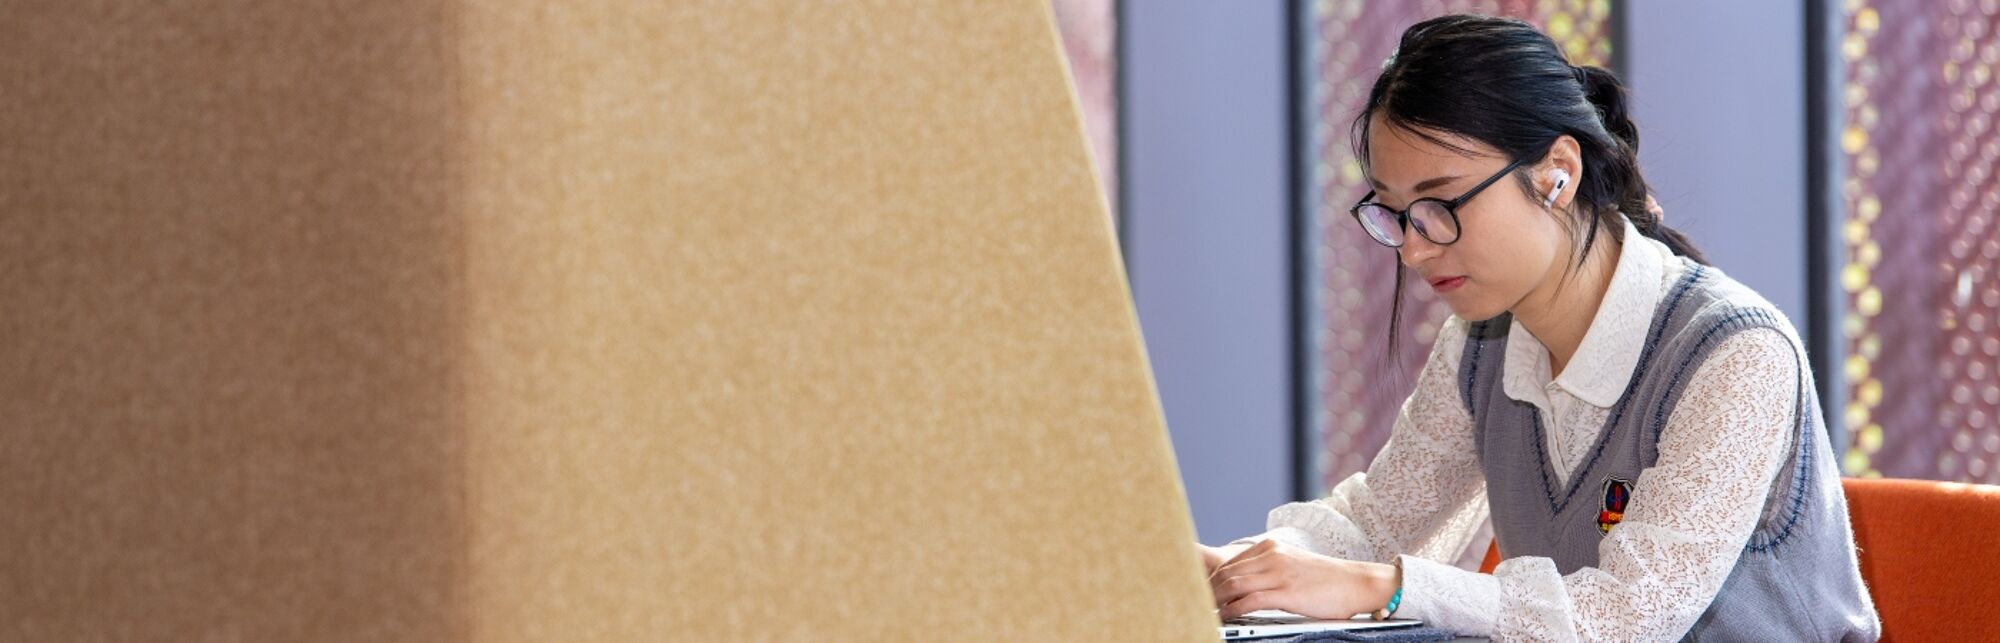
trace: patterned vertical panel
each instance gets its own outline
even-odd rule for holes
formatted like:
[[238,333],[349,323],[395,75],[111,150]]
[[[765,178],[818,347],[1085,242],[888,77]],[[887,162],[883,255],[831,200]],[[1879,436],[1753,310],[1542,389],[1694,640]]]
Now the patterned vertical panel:
[[1091,152],[1105,194],[1115,219],[1118,186],[1116,60],[1116,0],[1053,0],[1054,13],[1080,102]]
[[1346,212],[1365,192],[1365,178],[1352,152],[1349,124],[1365,102],[1367,92],[1403,30],[1422,19],[1453,13],[1477,13],[1517,17],[1538,25],[1562,46],[1573,64],[1610,65],[1611,3],[1607,0],[1429,0],[1418,2],[1383,0],[1318,0],[1313,6],[1311,108],[1314,120],[1311,132],[1316,159],[1312,172],[1314,241],[1310,254],[1314,275],[1311,384],[1314,392],[1312,423],[1321,446],[1315,465],[1322,490],[1366,466],[1385,442],[1398,412],[1449,309],[1419,282],[1406,289],[1401,348],[1392,356],[1385,347],[1397,265],[1396,253],[1371,241]]
[[1853,438],[1843,462],[1849,474],[2000,483],[2000,332],[2000,189],[1993,170],[2000,157],[2000,136],[1993,123],[2000,101],[1995,75],[2000,56],[2000,1],[1850,0],[1843,5],[1844,36],[1840,44],[1844,76],[1840,146],[1845,158],[1843,235],[1847,258],[1840,275],[1848,311],[1841,323],[1849,356],[1839,370],[1850,402],[1840,413]]

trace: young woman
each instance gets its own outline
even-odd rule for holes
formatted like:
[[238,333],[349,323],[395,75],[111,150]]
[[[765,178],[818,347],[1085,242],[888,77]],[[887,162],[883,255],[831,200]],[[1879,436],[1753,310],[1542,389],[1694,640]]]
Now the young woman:
[[[1508,640],[1873,640],[1879,620],[1860,578],[1844,498],[1801,343],[1787,320],[1766,300],[1721,273],[1646,207],[1648,190],[1637,165],[1637,138],[1619,81],[1603,68],[1570,66],[1553,41],[1523,22],[1451,15],[1406,30],[1355,122],[1356,149],[1373,189],[1351,211],[1360,225],[1447,302],[1455,314],[1444,327],[1388,442],[1365,473],[1353,475],[1321,500],[1285,505],[1271,512],[1268,533],[1204,551],[1222,618],[1266,608],[1337,619],[1368,612],[1415,618],[1465,634]],[[1491,576],[1435,562],[1457,556],[1489,513],[1502,561]]]

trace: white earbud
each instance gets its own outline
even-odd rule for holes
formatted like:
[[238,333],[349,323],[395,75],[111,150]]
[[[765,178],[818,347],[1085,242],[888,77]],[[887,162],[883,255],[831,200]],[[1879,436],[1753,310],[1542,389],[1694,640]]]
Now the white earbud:
[[1567,171],[1559,168],[1551,171],[1550,174],[1554,181],[1554,185],[1549,192],[1544,203],[1544,207],[1552,207],[1568,184],[1570,178]]

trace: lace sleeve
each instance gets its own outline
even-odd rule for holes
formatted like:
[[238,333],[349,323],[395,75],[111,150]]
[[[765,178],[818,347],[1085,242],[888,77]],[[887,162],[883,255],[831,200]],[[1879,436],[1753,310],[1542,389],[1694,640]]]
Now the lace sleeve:
[[1466,338],[1467,323],[1453,316],[1442,328],[1412,395],[1406,400],[1392,428],[1391,438],[1364,473],[1357,473],[1337,485],[1326,498],[1283,505],[1269,513],[1268,530],[1261,538],[1273,538],[1309,551],[1350,560],[1386,562],[1398,554],[1409,553],[1436,560],[1453,561],[1487,516],[1483,477],[1478,466],[1470,418],[1457,389],[1455,377]]

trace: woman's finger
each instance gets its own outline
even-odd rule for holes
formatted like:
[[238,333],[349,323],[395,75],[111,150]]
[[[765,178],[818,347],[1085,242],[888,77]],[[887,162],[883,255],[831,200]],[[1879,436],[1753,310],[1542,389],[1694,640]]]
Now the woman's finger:
[[1280,574],[1254,574],[1228,578],[1215,583],[1212,587],[1218,608],[1226,605],[1251,593],[1278,588],[1282,583]]
[[1249,593],[1225,605],[1219,610],[1218,615],[1224,622],[1258,610],[1275,608],[1280,597],[1278,592],[1273,590],[1267,590]]
[[1256,543],[1225,562],[1225,565],[1230,562],[1235,562],[1239,560],[1245,560],[1262,555],[1275,549],[1278,544],[1276,540],[1272,539],[1267,539]]
[[1277,543],[1272,540],[1265,540],[1242,552],[1216,568],[1211,572],[1210,579],[1212,583],[1220,579],[1235,575],[1254,573],[1263,567],[1262,560],[1276,549]]
[[1220,566],[1224,561],[1217,549],[1197,543],[1198,550],[1203,560],[1205,570],[1212,574],[1214,570]]
[[1209,581],[1213,586],[1233,577],[1256,575],[1268,570],[1273,566],[1276,557],[1266,556],[1261,556],[1247,559],[1240,559],[1220,566],[1210,574]]

